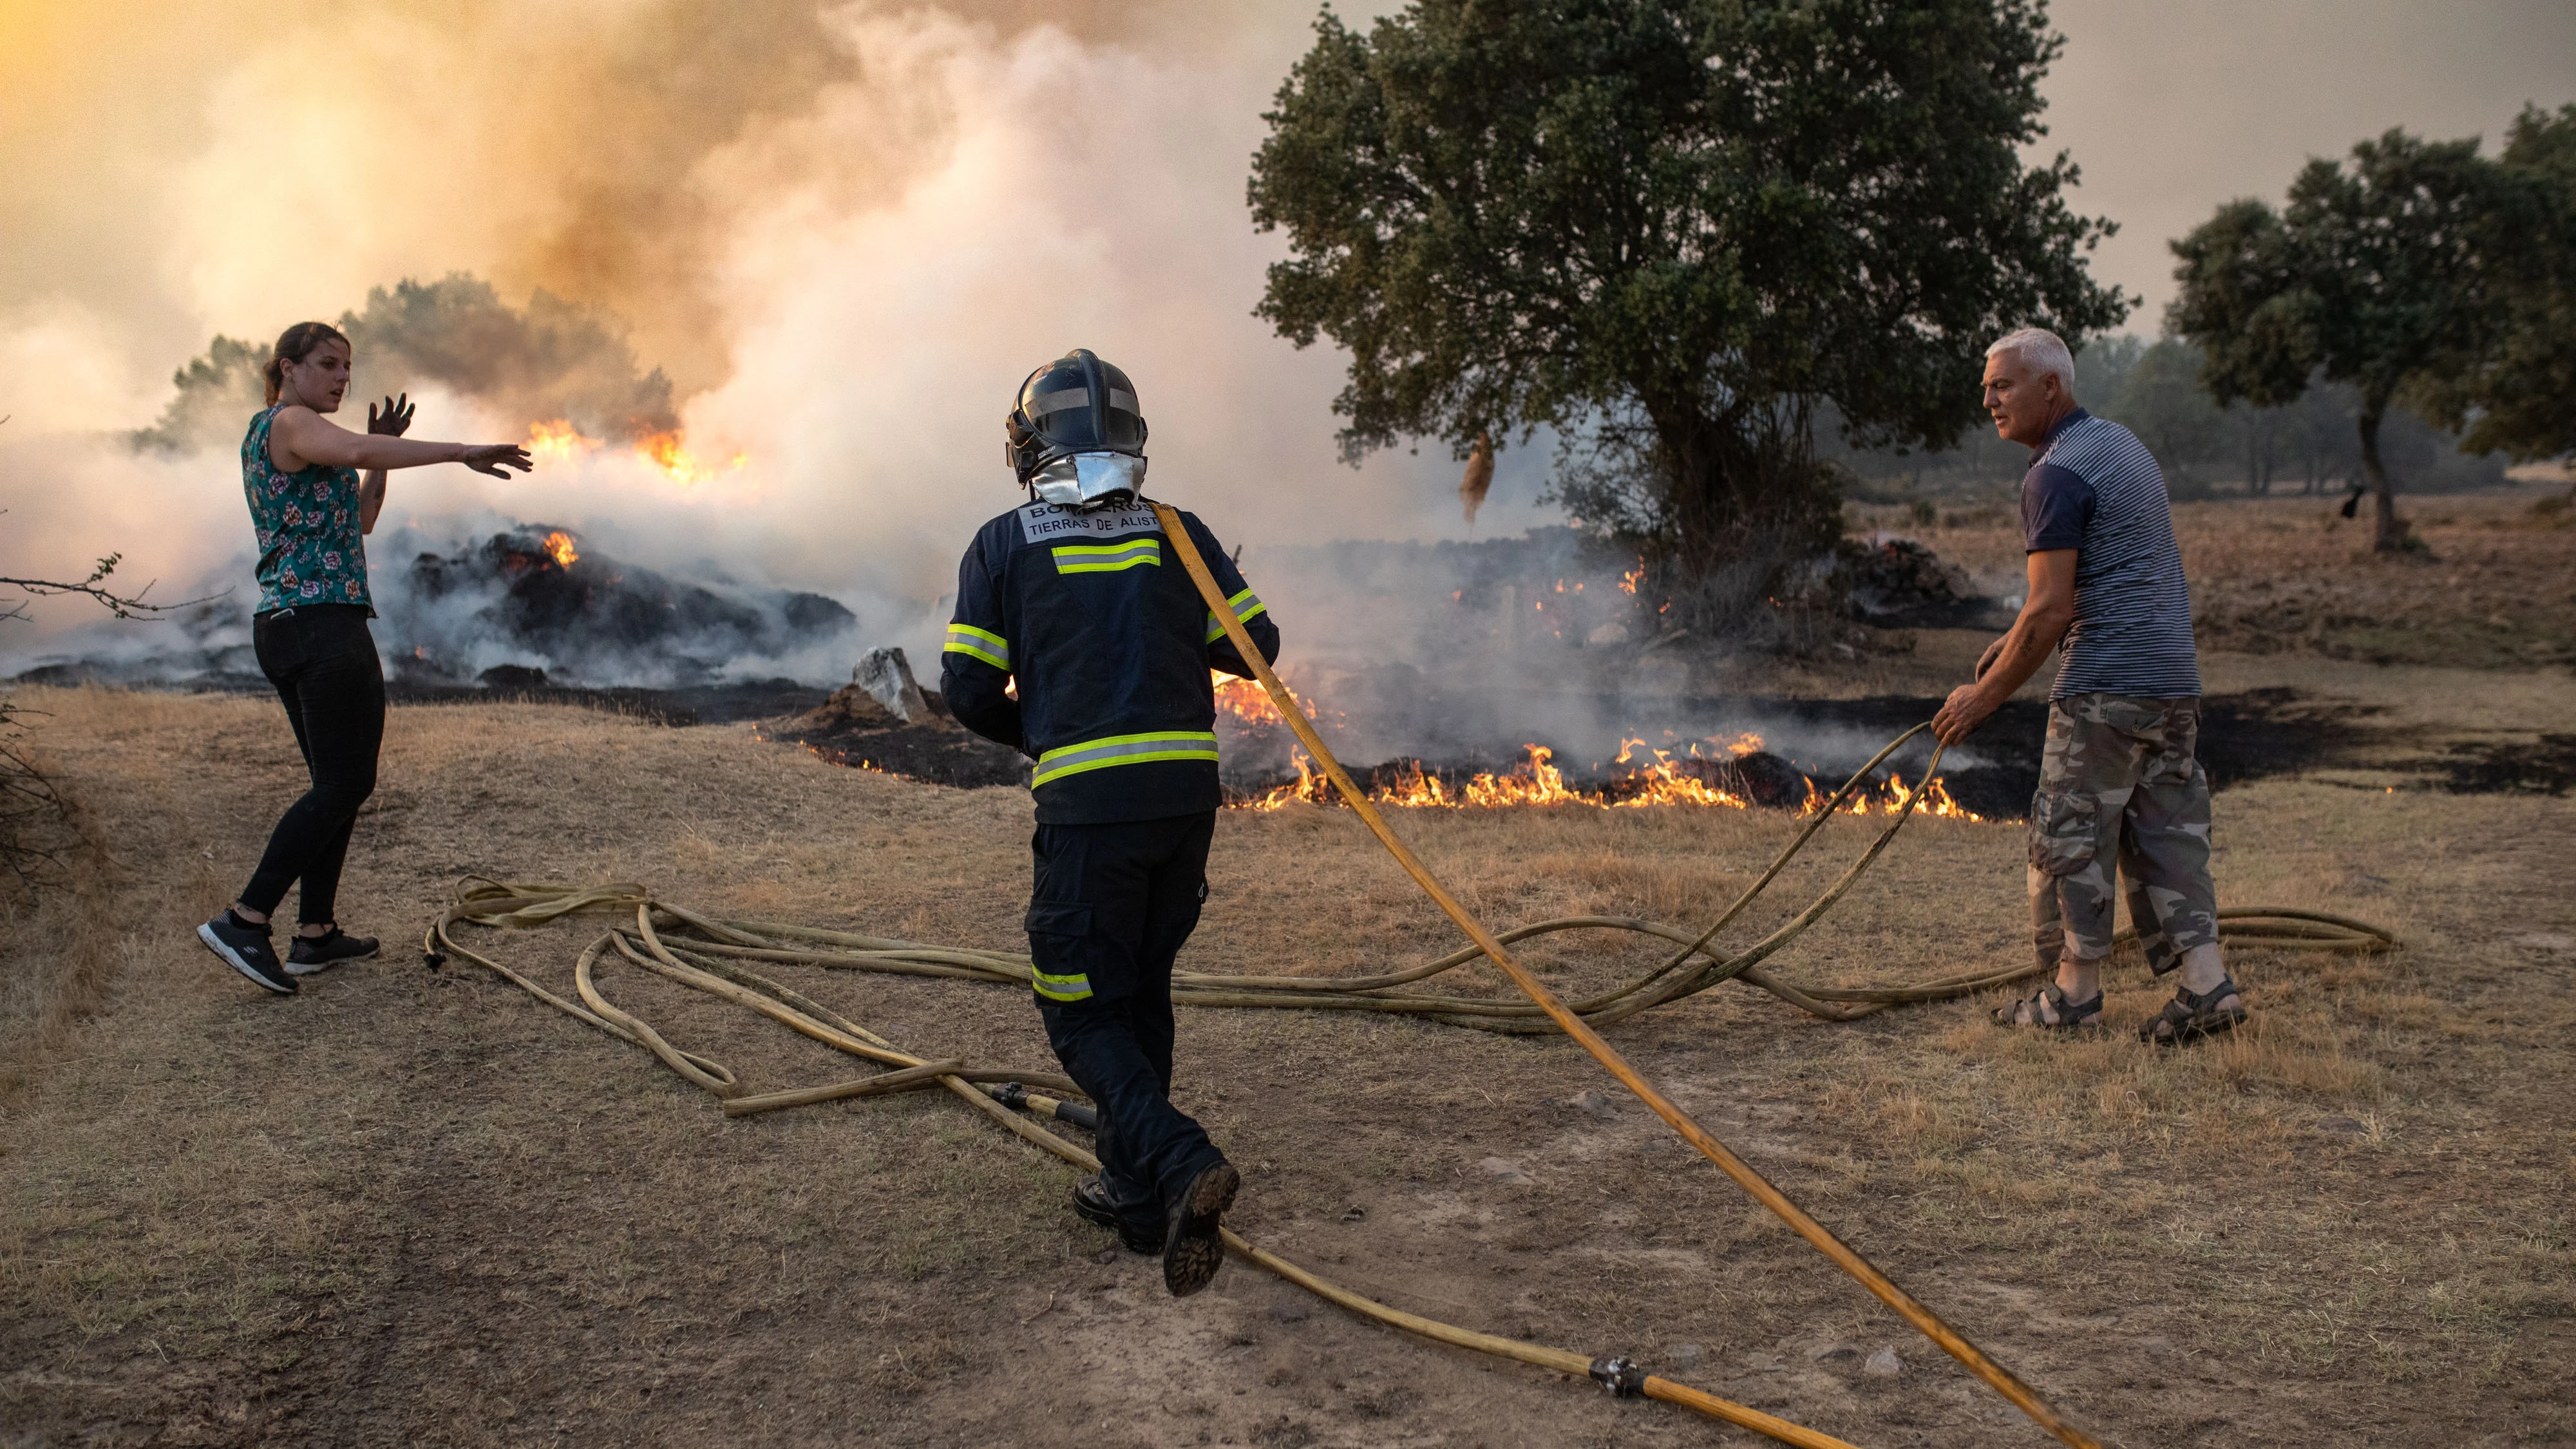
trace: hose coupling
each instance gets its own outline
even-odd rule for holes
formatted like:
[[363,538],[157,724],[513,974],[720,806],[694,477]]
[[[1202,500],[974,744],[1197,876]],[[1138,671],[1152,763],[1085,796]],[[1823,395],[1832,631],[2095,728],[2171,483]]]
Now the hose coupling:
[[1643,1367],[1625,1355],[1609,1355],[1594,1359],[1589,1367],[1589,1376],[1616,1398],[1633,1398],[1642,1396],[1648,1375]]
[[988,1088],[995,1100],[1011,1108],[1025,1110],[1029,1107],[1028,1092],[1023,1084],[1015,1081]]

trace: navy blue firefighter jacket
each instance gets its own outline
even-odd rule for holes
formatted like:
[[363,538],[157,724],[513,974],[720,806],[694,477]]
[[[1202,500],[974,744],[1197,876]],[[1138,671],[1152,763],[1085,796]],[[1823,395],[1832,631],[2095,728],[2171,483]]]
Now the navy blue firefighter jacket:
[[[1033,756],[1036,822],[1049,825],[1098,824],[1165,818],[1214,809],[1221,805],[1211,669],[1249,678],[1252,674],[1168,547],[1157,516],[1142,503],[1085,512],[1034,501],[985,523],[961,561],[955,611],[943,648],[942,691],[956,718],[971,730]],[[1183,511],[1192,540],[1266,659],[1277,658],[1277,627],[1209,529]]]

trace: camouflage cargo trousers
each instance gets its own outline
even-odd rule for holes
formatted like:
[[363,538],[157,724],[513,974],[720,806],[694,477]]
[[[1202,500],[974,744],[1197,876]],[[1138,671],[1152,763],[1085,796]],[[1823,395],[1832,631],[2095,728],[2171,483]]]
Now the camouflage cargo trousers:
[[2039,788],[2031,810],[2028,875],[2035,945],[2042,970],[2054,970],[2064,952],[2079,960],[2096,960],[2111,953],[2114,934],[2115,868],[2126,884],[2129,912],[2155,973],[2170,971],[2185,951],[2217,940],[2214,889],[2209,869],[2211,810],[2207,778],[2195,757],[2199,699],[2137,699],[2097,692],[2052,701]]

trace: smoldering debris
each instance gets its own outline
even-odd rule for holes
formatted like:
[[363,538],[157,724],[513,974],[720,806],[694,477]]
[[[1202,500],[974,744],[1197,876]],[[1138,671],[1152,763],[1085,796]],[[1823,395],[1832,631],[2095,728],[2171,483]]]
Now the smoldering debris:
[[828,762],[954,786],[1027,785],[1032,764],[1019,752],[971,734],[955,721],[939,691],[920,686],[901,647],[878,647],[862,655],[849,683],[833,693],[822,705],[764,728],[765,737],[802,745]]
[[1852,617],[1887,627],[1960,627],[1980,622],[1992,603],[1979,594],[1963,569],[1944,561],[1917,539],[1881,533],[1865,543],[1847,540],[1834,580],[1846,597]]
[[420,552],[406,571],[406,607],[389,616],[393,672],[408,683],[456,684],[503,664],[544,669],[557,681],[704,684],[745,658],[772,658],[841,641],[856,627],[856,616],[832,598],[813,593],[727,588],[678,580],[624,563],[587,545],[569,529],[524,524],[452,554]]

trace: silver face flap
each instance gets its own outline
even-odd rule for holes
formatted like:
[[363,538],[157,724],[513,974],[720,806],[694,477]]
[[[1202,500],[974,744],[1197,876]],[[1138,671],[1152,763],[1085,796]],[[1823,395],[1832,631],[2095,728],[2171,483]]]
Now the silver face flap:
[[1121,453],[1093,452],[1067,455],[1046,463],[1029,480],[1036,497],[1067,508],[1088,509],[1131,501],[1140,492],[1146,471],[1146,459]]

